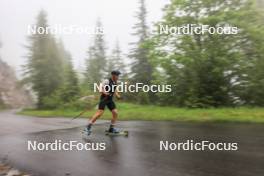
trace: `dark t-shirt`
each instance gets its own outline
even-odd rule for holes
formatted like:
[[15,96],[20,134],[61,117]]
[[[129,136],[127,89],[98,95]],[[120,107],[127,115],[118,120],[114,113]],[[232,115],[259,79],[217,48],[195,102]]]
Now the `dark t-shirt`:
[[103,100],[111,100],[112,102],[114,94],[116,89],[117,83],[110,78],[108,79],[103,82],[104,89],[105,87],[105,92],[108,93],[109,93],[109,95],[101,94],[101,95],[100,99]]

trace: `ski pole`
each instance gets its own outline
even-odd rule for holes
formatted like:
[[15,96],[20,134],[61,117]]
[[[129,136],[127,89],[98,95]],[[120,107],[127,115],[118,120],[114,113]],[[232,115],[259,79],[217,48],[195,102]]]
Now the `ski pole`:
[[[78,118],[79,117],[89,110],[89,108],[86,109],[76,116],[71,119],[71,121]],[[106,100],[108,96],[105,97],[105,98],[98,103],[94,104],[96,105],[100,103],[101,102]]]

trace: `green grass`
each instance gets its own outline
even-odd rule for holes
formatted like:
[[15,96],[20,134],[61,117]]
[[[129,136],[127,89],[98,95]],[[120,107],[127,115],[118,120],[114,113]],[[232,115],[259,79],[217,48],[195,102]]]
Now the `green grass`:
[[[118,103],[119,116],[119,120],[148,120],[171,121],[180,121],[203,122],[236,122],[259,123],[264,123],[264,108],[248,108],[244,107],[238,108],[199,109],[176,108],[174,107],[164,107],[148,105],[139,105],[127,103]],[[19,114],[34,116],[47,117],[53,117],[57,116],[64,117],[73,117],[80,113],[80,111],[76,110],[67,109],[63,110],[62,109],[56,110],[40,110],[28,109],[20,112]],[[101,119],[111,119],[111,113],[107,110]],[[92,109],[85,113],[84,117],[90,117],[97,109]]]

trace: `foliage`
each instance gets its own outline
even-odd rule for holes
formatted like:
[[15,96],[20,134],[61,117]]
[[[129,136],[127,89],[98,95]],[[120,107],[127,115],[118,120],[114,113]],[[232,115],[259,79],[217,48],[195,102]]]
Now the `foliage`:
[[124,79],[125,78],[127,77],[127,73],[126,68],[122,54],[119,44],[119,42],[117,41],[115,46],[113,50],[112,51],[111,55],[108,57],[107,62],[107,73],[111,73],[111,71],[115,70],[119,70],[121,73],[120,77]]
[[[93,88],[93,83],[98,83],[103,79],[106,74],[106,49],[104,37],[104,34],[99,32],[95,35],[93,43],[89,48],[88,51],[88,57],[86,60],[86,70],[84,75],[85,77],[85,84],[87,84],[87,87],[91,89]],[[97,29],[102,29],[102,25],[100,20],[98,20],[96,26]]]
[[[147,12],[145,2],[145,0],[139,0],[139,9],[136,14],[137,22],[133,27],[134,31],[133,35],[137,38],[137,41],[133,43],[134,47],[135,48],[132,48],[129,55],[132,61],[131,67],[132,77],[132,83],[143,83],[149,85],[151,84],[153,67],[150,62],[149,53],[149,49],[148,45],[145,45],[149,37],[149,33],[146,19],[147,17]],[[150,92],[149,94],[137,94],[130,100],[140,103],[145,103],[150,101],[149,98],[154,98],[154,94]],[[132,96],[127,96],[130,97]]]
[[[247,104],[264,105],[262,100],[258,97],[264,97],[262,89],[263,89],[263,48],[264,44],[263,25],[263,19],[251,0],[243,1],[238,0],[230,1],[219,0],[215,1],[202,0],[200,1],[178,0],[171,0],[170,4],[165,7],[163,19],[157,25],[170,26],[185,26],[189,24],[201,24],[208,25],[212,27],[238,27],[239,33],[234,35],[226,34],[192,34],[188,35],[158,34],[152,37],[148,44],[152,49],[151,53],[152,61],[156,67],[154,75],[157,82],[163,82],[173,85],[173,92],[169,94],[163,94],[159,96],[163,104],[167,104],[192,107],[207,107],[232,106],[238,104]],[[161,77],[162,73],[165,77]]]
[[[24,82],[32,86],[33,91],[37,94],[38,99],[37,106],[39,108],[54,108],[69,101],[72,101],[79,93],[78,83],[78,79],[74,71],[72,66],[70,54],[64,49],[62,42],[58,43],[52,35],[48,33],[41,34],[37,32],[36,34],[32,34],[29,38],[30,45],[27,47],[29,50],[28,59],[26,64],[24,67]],[[37,22],[36,26],[45,28],[48,27],[47,21],[47,17],[45,11],[41,11],[37,18]]]
[[[238,27],[238,34],[188,34],[184,35],[166,34],[150,34],[146,21],[147,13],[144,0],[139,0],[139,9],[136,15],[137,21],[133,28],[136,41],[133,45],[129,55],[131,62],[129,70],[125,65],[124,59],[118,42],[108,57],[104,34],[99,32],[94,38],[88,50],[88,55],[84,77],[84,84],[79,85],[78,77],[74,69],[70,53],[65,50],[62,41],[58,42],[52,34],[32,34],[29,39],[27,62],[24,68],[25,77],[24,81],[30,85],[38,98],[38,108],[80,108],[84,107],[85,103],[78,101],[81,96],[94,94],[92,91],[93,83],[99,83],[110,71],[117,69],[124,73],[131,69],[131,74],[122,75],[124,80],[132,79],[131,84],[138,82],[146,84],[167,84],[172,85],[172,93],[126,93],[125,100],[142,104],[152,104],[176,106],[182,107],[203,108],[244,105],[264,106],[264,21],[263,10],[257,6],[254,0],[234,0],[230,1],[222,0],[211,1],[207,0],[194,1],[186,0],[170,0],[163,10],[163,18],[155,26],[183,27],[190,24],[207,25],[211,27]],[[37,17],[37,27],[48,27],[46,13],[42,10]],[[99,19],[96,25],[98,29],[102,29],[102,24]],[[89,107],[94,105],[87,103]]]

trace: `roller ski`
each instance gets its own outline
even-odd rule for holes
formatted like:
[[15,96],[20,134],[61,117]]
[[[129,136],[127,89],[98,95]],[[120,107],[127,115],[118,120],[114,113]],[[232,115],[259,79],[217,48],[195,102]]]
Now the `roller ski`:
[[105,134],[111,136],[126,136],[127,138],[128,134],[128,131],[122,130],[112,127],[109,128],[109,129],[105,131]]

